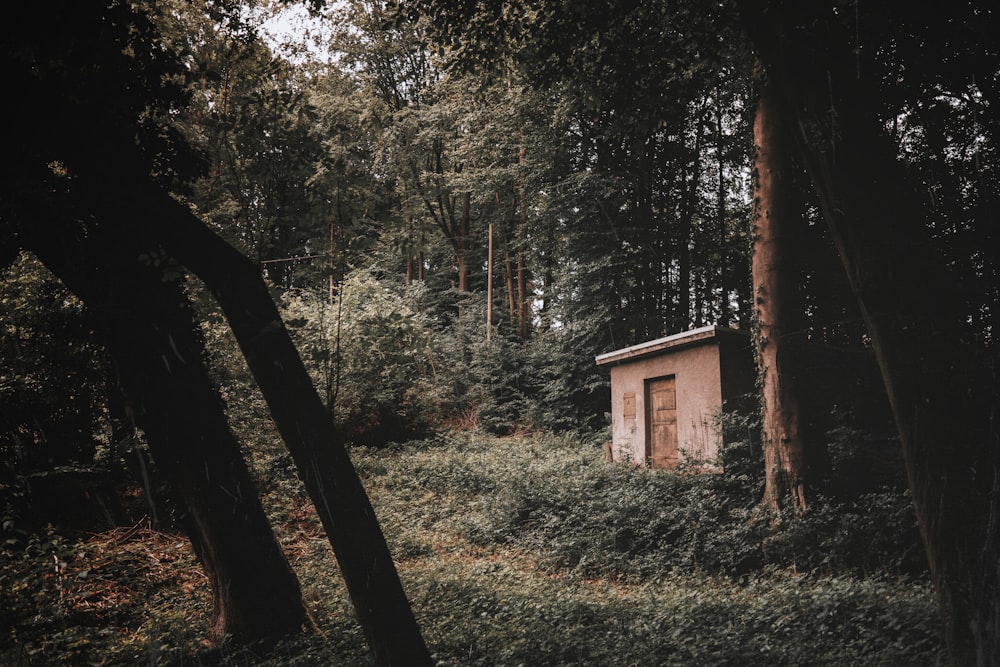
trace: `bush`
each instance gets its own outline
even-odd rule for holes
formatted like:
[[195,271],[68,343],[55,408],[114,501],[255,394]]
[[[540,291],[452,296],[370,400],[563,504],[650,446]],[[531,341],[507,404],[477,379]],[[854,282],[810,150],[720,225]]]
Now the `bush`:
[[3,361],[0,377],[0,456],[5,465],[28,470],[75,463],[92,463],[98,448],[97,434],[107,426],[103,417],[106,405],[105,363],[102,353],[92,341],[92,326],[82,303],[74,297],[33,257],[23,253],[9,267],[0,267],[0,357]]
[[502,484],[491,511],[493,524],[490,533],[524,546],[547,551],[552,568],[577,570],[586,575],[621,576],[632,579],[647,579],[678,572],[741,575],[762,564],[761,526],[751,521],[746,497],[736,492],[727,479],[714,476],[681,475],[595,463],[596,453],[580,454],[547,463]]
[[605,464],[596,437],[584,442],[577,436],[551,434],[534,438],[526,446],[521,440],[494,442],[494,452],[464,451],[460,457],[419,458],[423,462],[409,473],[435,494],[467,494],[476,496],[480,513],[463,521],[460,529],[468,540],[483,546],[506,545],[541,553],[544,565],[554,571],[572,571],[584,576],[622,577],[629,580],[647,580],[680,573],[739,577],[766,567],[788,567],[800,572],[867,575],[875,572],[916,575],[926,572],[915,523],[907,494],[889,488],[845,503],[819,498],[807,514],[776,521],[759,507],[760,492],[755,480],[744,475],[675,473]]
[[338,302],[330,304],[320,295],[305,291],[286,292],[282,301],[283,315],[319,391],[333,407],[335,418],[350,439],[369,444],[380,445],[419,434],[427,428],[439,408],[433,381],[435,358],[434,342],[428,319],[411,305],[420,286],[393,289],[362,270],[349,275],[342,285]]
[[875,573],[922,575],[926,573],[927,565],[909,492],[886,488],[881,491],[865,494],[854,500],[839,502],[828,498],[818,497],[804,515],[786,517],[762,542],[767,562],[793,567],[801,571],[817,571],[869,575]]

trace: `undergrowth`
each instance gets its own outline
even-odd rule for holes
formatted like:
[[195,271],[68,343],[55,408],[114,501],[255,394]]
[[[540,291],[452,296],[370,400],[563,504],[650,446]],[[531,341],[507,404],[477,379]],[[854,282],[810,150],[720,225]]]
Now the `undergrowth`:
[[[944,664],[936,611],[926,577],[913,556],[912,513],[904,494],[887,490],[841,504],[821,500],[804,516],[775,523],[757,513],[755,482],[745,476],[674,474],[606,464],[596,442],[546,433],[501,439],[470,431],[380,448],[353,448],[352,457],[370,493],[416,615],[436,661],[442,665],[748,665]],[[271,444],[255,448],[253,462],[275,530],[302,584],[303,594],[322,633],[307,633],[266,649],[205,643],[210,600],[207,586],[184,538],[175,533],[153,531],[143,524],[92,534],[45,530],[31,534],[26,545],[0,554],[0,665],[366,665],[371,663],[326,538],[283,451]]]

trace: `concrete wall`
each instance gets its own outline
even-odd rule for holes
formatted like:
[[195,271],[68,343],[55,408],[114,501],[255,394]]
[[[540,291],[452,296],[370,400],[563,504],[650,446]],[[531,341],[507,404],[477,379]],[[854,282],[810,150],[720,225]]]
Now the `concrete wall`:
[[[707,460],[716,455],[721,437],[716,422],[722,403],[719,349],[716,344],[709,343],[680,349],[633,361],[627,361],[611,367],[612,409],[612,455],[614,460],[639,464],[645,461],[647,452],[646,393],[646,380],[673,375],[676,380],[678,447],[682,459]],[[633,393],[635,401],[635,418],[625,418],[624,396]]]
[[644,464],[648,457],[646,387],[650,380],[671,376],[675,378],[678,448],[680,461],[708,461],[714,459],[722,442],[721,428],[718,420],[725,401],[727,408],[748,409],[753,405],[756,374],[749,334],[722,327],[709,326],[597,356],[595,362],[610,369],[612,396],[611,456],[615,461]]

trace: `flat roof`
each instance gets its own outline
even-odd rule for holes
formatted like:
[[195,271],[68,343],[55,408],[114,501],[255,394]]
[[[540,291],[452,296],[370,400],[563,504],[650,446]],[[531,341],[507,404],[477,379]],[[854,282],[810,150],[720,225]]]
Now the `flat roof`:
[[598,366],[627,361],[633,361],[668,350],[698,343],[722,336],[737,335],[743,337],[748,336],[747,332],[737,329],[711,325],[675,334],[596,356],[595,361]]

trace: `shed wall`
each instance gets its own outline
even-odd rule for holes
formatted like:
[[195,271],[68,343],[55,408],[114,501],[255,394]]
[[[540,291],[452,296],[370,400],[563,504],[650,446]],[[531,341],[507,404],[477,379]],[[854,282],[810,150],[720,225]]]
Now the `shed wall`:
[[[632,361],[625,361],[611,367],[612,413],[612,456],[615,461],[643,463],[647,456],[647,407],[646,380],[674,376],[676,383],[676,396],[678,447],[681,459],[706,460],[716,456],[721,438],[716,422],[722,403],[719,348],[717,344],[711,343],[673,350],[667,353]],[[624,408],[627,394],[633,396],[635,403],[634,418],[626,418]]]

